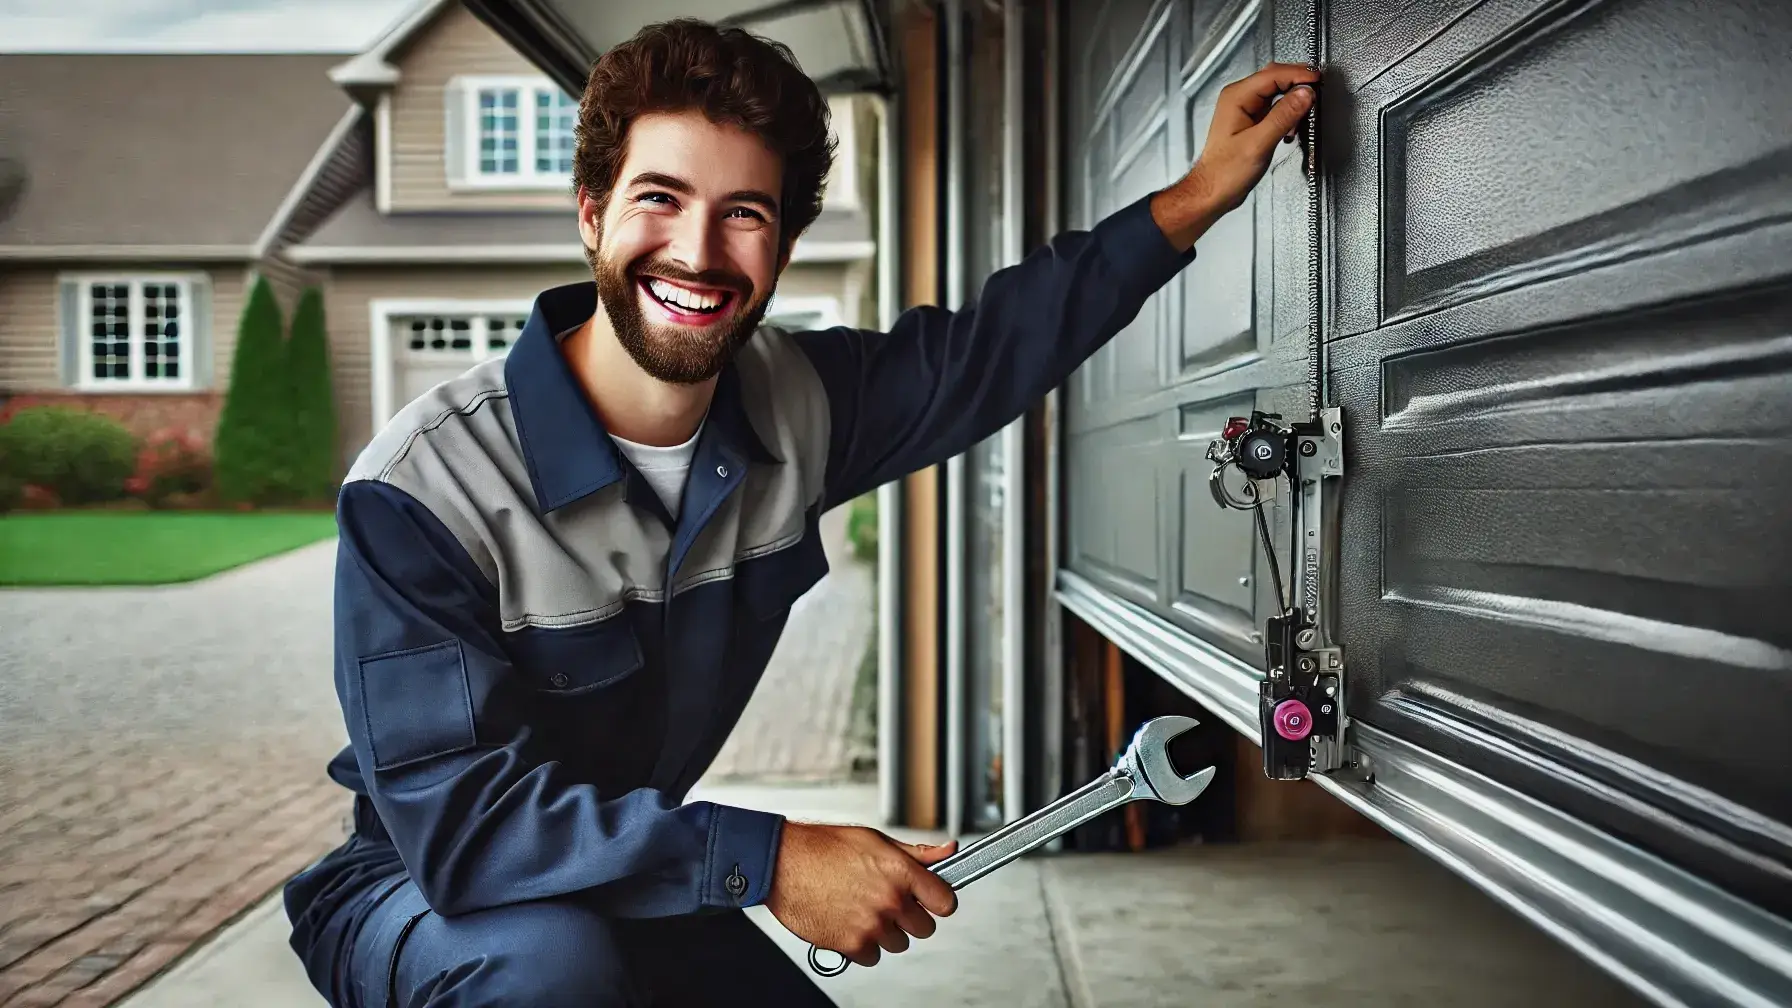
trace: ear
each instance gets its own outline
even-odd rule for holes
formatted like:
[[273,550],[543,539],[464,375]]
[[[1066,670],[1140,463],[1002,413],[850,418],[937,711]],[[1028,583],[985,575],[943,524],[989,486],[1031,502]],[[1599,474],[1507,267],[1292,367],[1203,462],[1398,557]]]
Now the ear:
[[595,248],[598,244],[603,208],[603,204],[593,197],[585,187],[581,186],[577,191],[577,223],[580,235],[587,248]]

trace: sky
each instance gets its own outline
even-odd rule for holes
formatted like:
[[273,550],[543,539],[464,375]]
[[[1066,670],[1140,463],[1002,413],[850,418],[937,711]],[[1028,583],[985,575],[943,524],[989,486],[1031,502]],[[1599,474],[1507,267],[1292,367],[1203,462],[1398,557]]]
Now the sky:
[[414,0],[0,0],[0,52],[75,52],[98,51],[139,52],[292,52],[296,51],[353,52],[373,41]]

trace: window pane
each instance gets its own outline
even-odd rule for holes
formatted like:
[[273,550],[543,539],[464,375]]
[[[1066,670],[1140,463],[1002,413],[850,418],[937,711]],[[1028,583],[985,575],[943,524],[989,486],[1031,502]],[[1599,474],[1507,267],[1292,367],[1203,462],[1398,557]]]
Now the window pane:
[[483,174],[516,174],[519,170],[519,93],[517,89],[482,89],[478,92],[480,110],[478,135],[480,156],[479,171]]
[[129,288],[122,284],[96,284],[90,285],[92,380],[125,380],[129,379]]
[[545,174],[571,174],[577,102],[561,91],[536,91],[536,171]]
[[489,353],[500,355],[506,353],[519,335],[527,319],[519,317],[492,316],[487,318],[487,349]]
[[422,316],[397,318],[393,321],[398,332],[408,337],[406,345],[410,353],[428,356],[468,357],[473,348],[470,317]]
[[180,348],[181,332],[179,294],[179,287],[173,283],[155,284],[144,284],[144,378],[149,379],[177,380],[180,376]]

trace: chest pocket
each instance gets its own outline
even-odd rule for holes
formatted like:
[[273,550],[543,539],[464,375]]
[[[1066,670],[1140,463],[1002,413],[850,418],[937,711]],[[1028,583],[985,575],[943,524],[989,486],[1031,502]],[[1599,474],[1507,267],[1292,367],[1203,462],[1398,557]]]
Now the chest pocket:
[[512,633],[509,645],[515,664],[534,691],[547,696],[576,697],[617,685],[635,676],[644,665],[644,655],[627,612],[601,621],[568,628],[529,627]]
[[736,566],[734,607],[744,621],[758,623],[785,615],[799,599],[828,573],[829,566],[815,523],[811,517],[801,539],[795,544],[778,551],[738,562]]

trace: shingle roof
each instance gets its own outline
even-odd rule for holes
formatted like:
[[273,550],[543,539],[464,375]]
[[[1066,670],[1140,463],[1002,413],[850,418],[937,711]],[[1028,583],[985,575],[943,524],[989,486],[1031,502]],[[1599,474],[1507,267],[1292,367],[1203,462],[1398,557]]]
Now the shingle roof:
[[249,247],[255,243],[332,130],[351,108],[351,100],[327,75],[343,58],[336,54],[0,54],[0,155],[21,160],[29,177],[11,212],[0,211],[0,246]]

